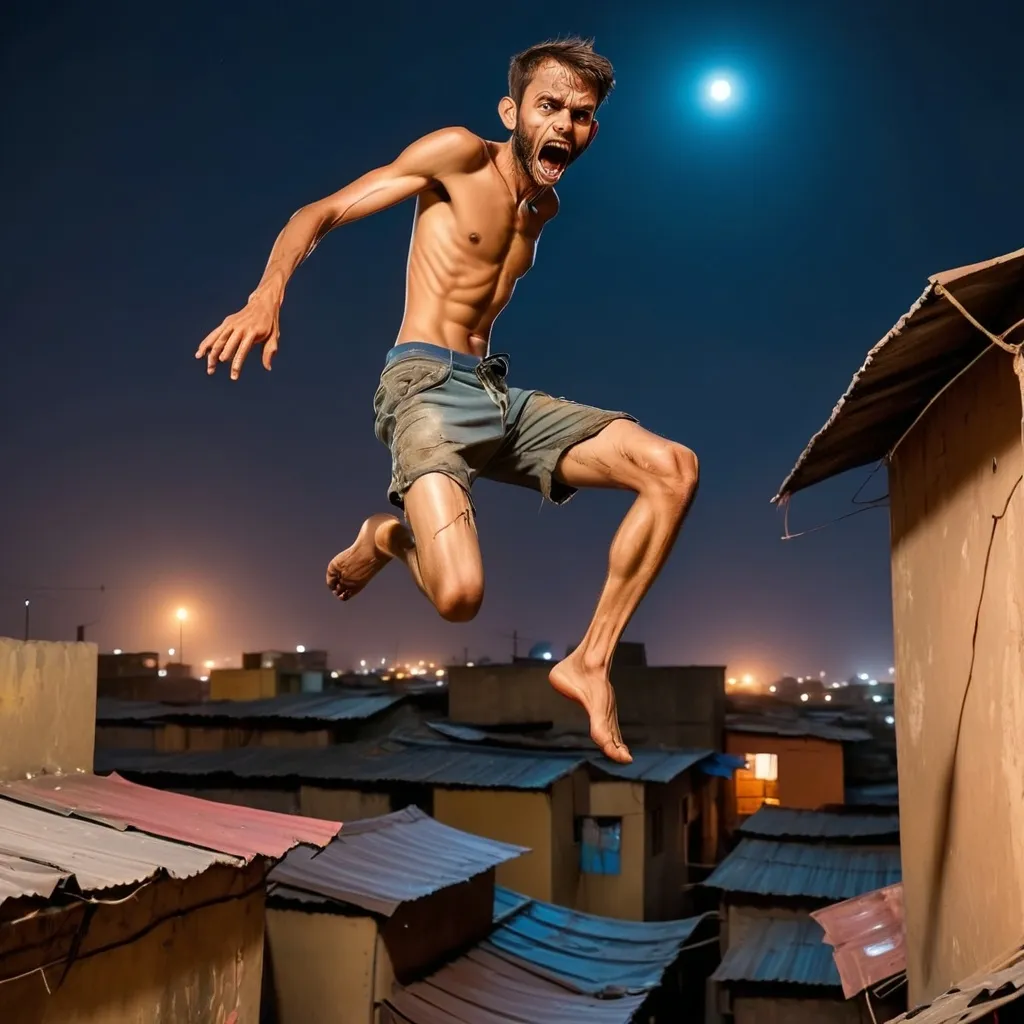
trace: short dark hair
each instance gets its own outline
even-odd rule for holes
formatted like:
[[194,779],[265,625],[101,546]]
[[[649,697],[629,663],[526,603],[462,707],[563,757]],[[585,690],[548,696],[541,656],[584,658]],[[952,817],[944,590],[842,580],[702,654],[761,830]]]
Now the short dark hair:
[[518,106],[522,101],[523,95],[537,68],[546,61],[552,60],[573,72],[582,80],[594,87],[597,93],[597,104],[601,104],[614,87],[614,71],[610,61],[593,50],[593,39],[570,37],[565,39],[553,39],[535,45],[514,56],[510,63],[508,82],[510,96]]

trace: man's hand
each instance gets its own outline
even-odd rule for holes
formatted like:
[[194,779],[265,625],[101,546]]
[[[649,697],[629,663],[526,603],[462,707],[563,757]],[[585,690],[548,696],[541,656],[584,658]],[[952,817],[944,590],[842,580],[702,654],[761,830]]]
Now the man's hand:
[[238,378],[242,365],[253,346],[260,344],[264,345],[262,361],[266,370],[270,371],[272,360],[278,349],[279,331],[279,305],[269,298],[254,294],[243,309],[229,316],[203,340],[196,353],[196,359],[206,358],[208,375],[214,373],[218,362],[231,362],[230,376],[233,381]]

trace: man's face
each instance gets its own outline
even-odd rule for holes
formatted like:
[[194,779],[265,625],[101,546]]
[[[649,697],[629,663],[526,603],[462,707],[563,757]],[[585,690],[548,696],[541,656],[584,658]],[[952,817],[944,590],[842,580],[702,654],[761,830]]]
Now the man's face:
[[538,67],[526,88],[518,109],[513,138],[513,149],[521,166],[535,183],[544,187],[550,187],[557,183],[568,164],[578,157],[586,147],[591,137],[597,105],[597,96],[595,88],[579,79],[568,69],[554,61],[548,61]]

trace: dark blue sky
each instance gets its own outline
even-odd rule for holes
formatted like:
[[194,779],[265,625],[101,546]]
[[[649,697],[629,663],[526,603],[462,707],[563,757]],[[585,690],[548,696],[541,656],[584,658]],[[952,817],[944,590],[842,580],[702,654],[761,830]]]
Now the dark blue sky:
[[[489,583],[483,613],[469,626],[444,625],[395,566],[354,602],[339,606],[322,585],[324,565],[370,512],[387,509],[388,453],[372,436],[371,394],[401,317],[411,204],[333,233],[295,277],[284,306],[282,346],[272,375],[249,363],[239,384],[208,378],[191,356],[202,337],[252,290],[276,234],[292,211],[390,158],[416,135],[452,123],[501,139],[496,110],[510,53],[553,33],[593,33],[619,74],[597,143],[561,184],[562,211],[494,334],[493,349],[512,353],[513,382],[636,413],[646,426],[689,444],[702,456],[702,489],[677,551],[626,636],[646,641],[653,661],[728,663],[735,671],[885,671],[891,656],[887,513],[875,511],[786,544],[770,497],[869,349],[918,295],[928,273],[1009,251],[1021,245],[1019,46],[1024,10],[1007,2],[954,7],[922,2],[572,3],[547,5],[419,4],[184,3],[25,3],[2,26],[3,276],[0,282],[1,633],[21,635],[24,597],[32,597],[35,635],[67,638],[82,621],[102,647],[169,647],[178,637],[172,609],[183,603],[193,612],[185,647],[189,660],[236,655],[241,648],[326,645],[340,664],[370,656],[508,655],[511,631],[563,645],[583,632],[604,573],[607,545],[627,502],[622,494],[583,494],[565,509],[542,508],[534,494],[482,483],[476,494]],[[745,79],[746,103],[729,118],[708,118],[696,100],[701,76],[725,64]],[[798,530],[844,513],[863,473],[795,498],[790,527]],[[105,585],[108,592],[38,590]]]

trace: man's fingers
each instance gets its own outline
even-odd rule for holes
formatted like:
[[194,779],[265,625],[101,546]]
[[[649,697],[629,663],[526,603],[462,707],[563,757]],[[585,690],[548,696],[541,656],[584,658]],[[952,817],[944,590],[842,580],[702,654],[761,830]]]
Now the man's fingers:
[[223,331],[224,327],[223,323],[208,334],[200,344],[195,354],[195,358],[199,359],[207,354]]
[[236,340],[238,344],[237,351],[232,362],[230,374],[232,380],[238,379],[242,365],[250,350],[253,344],[253,335],[250,333],[246,333]]
[[272,362],[278,350],[278,335],[275,333],[264,345],[262,360],[264,368],[269,372],[272,368]]

